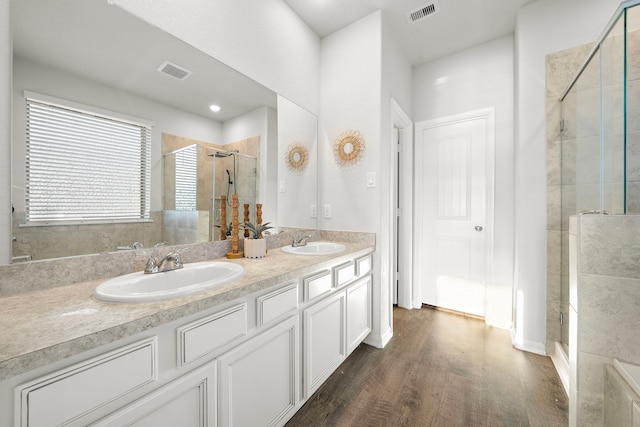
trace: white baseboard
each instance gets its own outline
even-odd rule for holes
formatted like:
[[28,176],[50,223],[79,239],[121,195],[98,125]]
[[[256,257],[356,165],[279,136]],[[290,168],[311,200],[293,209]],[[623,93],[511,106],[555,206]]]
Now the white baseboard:
[[547,355],[545,345],[546,344],[537,342],[525,341],[521,343],[517,343],[515,339],[515,329],[511,329],[511,335],[512,343],[513,347],[520,350],[545,356]]
[[390,328],[385,331],[385,333],[381,335],[372,333],[367,336],[363,342],[367,344],[377,348],[384,348],[392,338],[393,334],[392,330]]
[[559,376],[568,397],[569,394],[570,384],[570,379],[569,362],[568,357],[563,350],[562,346],[559,342],[555,342],[555,350],[551,357],[553,363]]

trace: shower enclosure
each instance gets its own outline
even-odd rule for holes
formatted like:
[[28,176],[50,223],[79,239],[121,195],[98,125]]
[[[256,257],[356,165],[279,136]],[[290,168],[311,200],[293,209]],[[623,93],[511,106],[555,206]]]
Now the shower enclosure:
[[220,229],[221,196],[225,196],[228,201],[227,212],[227,225],[231,219],[231,197],[238,194],[239,204],[239,221],[244,223],[244,206],[247,205],[251,221],[255,221],[255,211],[257,196],[257,158],[237,151],[229,151],[200,144],[193,144],[164,155],[164,185],[163,240],[170,244],[181,244],[221,240]]
[[255,217],[257,194],[257,161],[255,157],[237,152],[214,149],[213,158],[213,175],[214,179],[213,204],[214,215],[212,235],[214,240],[221,240],[224,236],[220,235],[222,200],[221,195],[226,197],[226,221],[228,233],[230,233],[232,195],[238,195],[239,217],[239,223],[245,223],[244,208],[248,208],[249,215],[248,220],[255,223]]
[[623,2],[604,32],[592,49],[575,77],[560,96],[561,119],[558,125],[561,146],[560,183],[561,201],[560,206],[561,246],[560,323],[562,347],[567,353],[569,345],[569,217],[576,214],[603,215],[640,214],[640,31],[640,8],[636,7],[640,0]]

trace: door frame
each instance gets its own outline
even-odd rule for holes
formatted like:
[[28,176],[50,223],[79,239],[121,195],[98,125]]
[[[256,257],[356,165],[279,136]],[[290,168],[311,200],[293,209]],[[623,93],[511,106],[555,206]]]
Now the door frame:
[[[486,187],[485,198],[485,223],[484,228],[486,232],[485,251],[486,283],[491,283],[493,278],[494,238],[494,203],[495,181],[495,106],[479,109],[423,121],[415,124],[415,145],[422,143],[422,135],[425,130],[472,120],[483,119],[486,124],[485,183]],[[423,204],[423,195],[414,192],[414,221],[415,231],[412,236],[414,260],[413,265],[413,305],[419,307],[422,303],[422,291],[420,285],[423,279],[419,267],[419,261],[424,256],[421,243],[415,237],[420,236],[423,228],[422,217],[416,214]],[[414,163],[414,177],[416,182],[422,179],[422,168],[418,168]]]
[[[410,309],[421,307],[413,304],[414,299],[413,270],[413,182],[414,172],[413,151],[413,122],[395,100],[391,97],[391,128],[389,138],[393,155],[389,156],[390,183],[389,202],[389,229],[393,234],[396,229],[396,197],[399,190],[401,199],[401,225],[396,235],[392,235],[393,248],[390,252],[389,269],[391,292],[394,290],[395,276],[393,269],[398,249],[404,255],[397,266],[402,279],[398,291],[398,298],[397,303],[399,307]],[[398,129],[401,148],[400,156],[401,170],[398,170],[397,154],[398,146],[395,136],[395,129]],[[400,247],[394,246],[399,239]]]

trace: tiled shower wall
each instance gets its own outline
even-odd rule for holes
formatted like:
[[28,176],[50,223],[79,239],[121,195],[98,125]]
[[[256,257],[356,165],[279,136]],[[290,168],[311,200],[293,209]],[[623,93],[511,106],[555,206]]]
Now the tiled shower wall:
[[577,343],[570,356],[576,387],[570,394],[573,399],[576,413],[575,420],[577,426],[603,426],[604,371],[606,366],[612,364],[614,358],[635,365],[640,365],[640,335],[637,330],[640,323],[640,265],[637,254],[640,250],[640,244],[637,237],[640,233],[640,215],[617,215],[613,216],[589,215],[573,218],[573,233],[576,237],[577,268],[575,294],[571,296],[577,306],[573,319],[571,343]]

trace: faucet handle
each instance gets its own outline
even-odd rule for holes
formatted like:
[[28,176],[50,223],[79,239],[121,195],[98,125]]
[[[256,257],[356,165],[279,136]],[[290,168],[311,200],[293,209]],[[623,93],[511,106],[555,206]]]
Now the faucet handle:
[[170,252],[165,258],[170,258],[173,260],[174,266],[176,269],[181,268],[183,267],[182,256],[182,250],[184,249],[181,249]]
[[146,257],[147,259],[146,265],[144,271],[145,274],[151,274],[158,273],[159,269],[159,267],[156,261],[152,255],[150,255],[147,251],[143,251],[145,252],[138,253],[134,256],[139,257]]
[[145,274],[153,274],[158,273],[159,269],[159,268],[155,260],[152,256],[149,256],[144,271]]

